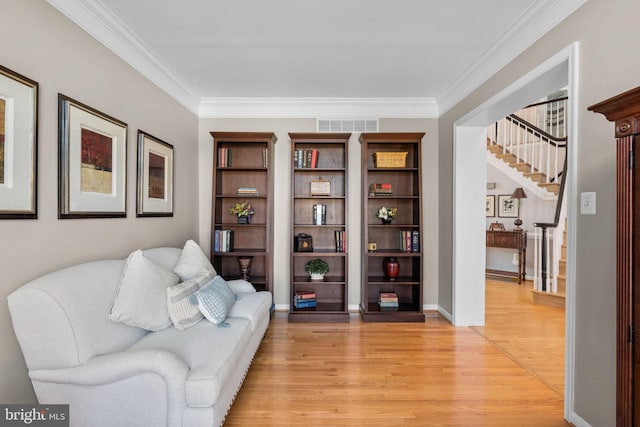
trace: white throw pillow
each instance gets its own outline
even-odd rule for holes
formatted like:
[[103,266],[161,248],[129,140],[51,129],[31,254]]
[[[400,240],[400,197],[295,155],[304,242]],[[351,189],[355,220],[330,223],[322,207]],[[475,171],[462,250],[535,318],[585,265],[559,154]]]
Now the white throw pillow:
[[182,281],[189,280],[198,274],[203,267],[210,271],[212,278],[218,274],[200,247],[194,240],[188,240],[185,244],[177,264],[174,268],[174,273],[178,275]]
[[167,288],[167,307],[170,319],[175,327],[180,330],[186,329],[194,325],[204,318],[198,307],[198,302],[195,293],[211,281],[212,277],[210,271],[203,267],[199,273],[191,279]]
[[219,276],[217,276],[212,280],[203,288],[196,293],[198,303],[198,307],[207,320],[222,326],[227,326],[224,322],[228,314],[235,302],[235,295],[225,281]]
[[166,289],[178,283],[180,279],[174,273],[156,264],[145,256],[141,250],[137,250],[130,254],[126,262],[115,299],[108,317],[113,321],[118,322],[152,331],[164,330],[172,324],[167,310],[166,297]]

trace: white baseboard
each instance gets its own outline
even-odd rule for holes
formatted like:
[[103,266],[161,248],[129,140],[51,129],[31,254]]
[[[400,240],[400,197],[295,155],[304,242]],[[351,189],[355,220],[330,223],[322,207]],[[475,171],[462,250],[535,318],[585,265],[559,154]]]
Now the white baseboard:
[[593,427],[588,422],[583,419],[578,415],[574,412],[572,412],[568,421],[575,425],[577,427]]

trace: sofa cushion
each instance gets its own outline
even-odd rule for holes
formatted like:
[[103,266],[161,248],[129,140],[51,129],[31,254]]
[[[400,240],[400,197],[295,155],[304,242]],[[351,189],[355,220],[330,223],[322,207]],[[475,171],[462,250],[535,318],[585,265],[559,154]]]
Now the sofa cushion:
[[171,321],[176,328],[183,330],[194,325],[204,318],[198,307],[198,302],[195,294],[202,288],[212,280],[211,272],[204,267],[196,276],[188,280],[167,288],[167,307]]
[[228,318],[229,328],[219,328],[214,324],[207,322],[201,322],[186,330],[182,331],[172,328],[147,335],[126,351],[135,351],[145,349],[167,350],[179,355],[186,362],[190,369],[185,386],[185,390],[187,405],[191,407],[209,407],[215,404],[222,389],[249,342],[251,336],[249,320],[240,318]]
[[272,296],[270,292],[263,291],[257,292],[241,293],[237,294],[237,300],[229,312],[228,317],[238,317],[248,319],[251,323],[251,329],[253,333],[264,317],[268,317],[272,302]]
[[211,273],[212,278],[218,274],[200,247],[194,240],[188,240],[185,244],[177,264],[174,268],[174,273],[178,275],[182,281],[188,280],[198,274],[202,268],[207,268]]
[[118,322],[152,331],[157,331],[167,328],[172,324],[168,313],[166,301],[166,289],[170,286],[177,284],[179,280],[178,276],[167,270],[145,257],[141,250],[135,250],[127,259],[119,284],[116,296],[108,317],[113,321]]
[[207,320],[213,323],[221,325],[225,320],[230,310],[235,302],[235,295],[225,281],[219,276],[217,276],[201,289],[195,293],[198,303],[198,307]]

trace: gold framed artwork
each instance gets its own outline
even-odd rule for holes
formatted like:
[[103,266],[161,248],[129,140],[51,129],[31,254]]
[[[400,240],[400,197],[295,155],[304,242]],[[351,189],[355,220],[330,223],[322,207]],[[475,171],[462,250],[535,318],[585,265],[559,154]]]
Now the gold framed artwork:
[[174,165],[173,146],[143,131],[138,130],[137,200],[136,217],[145,217],[173,216],[173,171]]
[[59,219],[83,218],[126,217],[126,168],[127,124],[66,96],[59,94]]
[[38,83],[7,68],[0,66],[0,219],[37,219],[37,150],[38,120]]
[[495,195],[487,195],[486,198],[486,217],[495,217]]

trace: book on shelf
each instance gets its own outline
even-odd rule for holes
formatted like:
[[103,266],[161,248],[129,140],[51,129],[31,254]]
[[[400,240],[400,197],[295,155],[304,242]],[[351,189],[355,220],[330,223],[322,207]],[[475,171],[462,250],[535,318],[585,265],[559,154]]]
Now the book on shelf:
[[313,205],[313,224],[316,225],[325,225],[326,223],[326,214],[327,206],[324,204],[315,204],[317,205]]
[[237,190],[237,194],[241,196],[258,196],[258,193],[257,188],[253,187],[239,187]]
[[399,307],[398,297],[396,292],[390,291],[382,291],[379,295],[378,303],[381,309],[383,308],[387,308],[391,309]]
[[268,168],[269,167],[268,160],[268,148],[263,148],[262,150],[263,162],[263,166],[264,168]]
[[311,300],[295,300],[294,298],[294,307],[297,308],[313,308],[317,306],[317,303],[315,299]]
[[374,183],[370,185],[369,194],[370,197],[389,196],[393,195],[392,183]]
[[316,149],[295,149],[294,152],[294,166],[297,168],[318,168],[319,151]]
[[335,252],[344,253],[346,252],[347,245],[346,238],[346,234],[344,230],[335,230],[334,232],[335,248]]
[[399,240],[400,250],[403,252],[408,252],[417,253],[420,251],[419,236],[419,232],[416,230],[404,230],[399,232],[400,236]]
[[214,232],[214,252],[232,252],[234,244],[234,230],[223,230],[215,229]]
[[232,152],[229,148],[225,147],[220,147],[218,150],[218,157],[217,166],[220,167],[231,167],[232,165]]
[[316,293],[312,291],[297,291],[294,296],[295,299],[298,300],[302,301],[307,300],[315,300],[316,298]]

